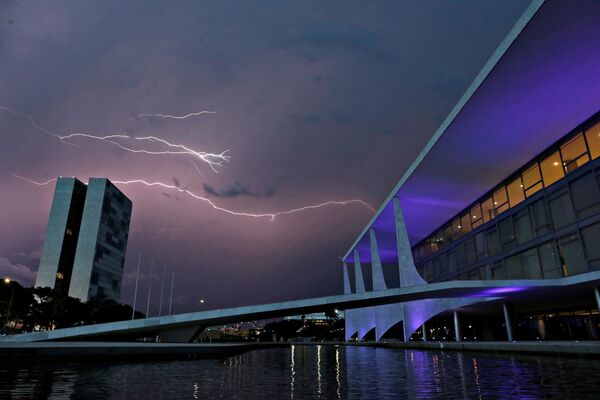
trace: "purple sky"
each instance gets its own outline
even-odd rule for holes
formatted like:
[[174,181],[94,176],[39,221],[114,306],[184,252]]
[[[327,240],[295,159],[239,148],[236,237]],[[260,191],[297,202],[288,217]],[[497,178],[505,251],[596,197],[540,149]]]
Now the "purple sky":
[[[85,2],[23,2],[0,0],[0,105],[32,116],[38,125],[61,136],[79,131],[94,135],[155,136],[200,151],[219,153],[227,149],[232,159],[215,173],[198,159],[199,174],[186,155],[153,155],[127,152],[108,142],[74,137],[68,145],[32,126],[27,119],[0,109],[0,274],[13,276],[25,284],[32,284],[38,264],[54,186],[37,186],[15,178],[10,172],[40,181],[58,176],[105,177],[118,181],[141,179],[183,187],[229,210],[272,213],[333,200],[360,199],[377,208],[526,7],[526,1],[257,2],[247,1],[117,3],[109,1]],[[134,202],[122,300],[131,303],[138,250],[144,255],[141,295],[145,304],[150,260],[155,259],[155,269],[175,271],[174,312],[200,310],[199,298],[206,298],[206,309],[327,295],[343,291],[339,260],[373,214],[363,204],[335,205],[278,217],[274,220],[228,215],[175,190],[134,184],[117,186]],[[202,110],[217,111],[184,119],[134,118],[143,112],[182,115]],[[125,141],[119,143],[138,149],[165,150],[156,144]],[[152,280],[155,294],[160,290],[159,273]]]

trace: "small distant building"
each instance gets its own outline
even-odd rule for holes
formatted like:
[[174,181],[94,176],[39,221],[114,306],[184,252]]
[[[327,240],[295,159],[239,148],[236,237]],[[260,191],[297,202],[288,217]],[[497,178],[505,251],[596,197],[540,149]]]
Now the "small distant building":
[[132,206],[131,201],[106,178],[90,178],[87,186],[76,178],[66,178],[60,177],[57,181],[43,249],[43,253],[37,275],[35,286],[53,288],[60,292],[85,301],[97,296],[116,300],[120,298],[121,286]]
[[[290,316],[283,318],[286,320],[300,320],[304,319],[306,321],[310,320],[311,321],[318,325],[324,324],[334,318],[327,316],[325,312],[320,312],[318,313],[313,313],[302,315]],[[335,310],[336,318],[339,319],[344,319],[344,311],[340,310]]]

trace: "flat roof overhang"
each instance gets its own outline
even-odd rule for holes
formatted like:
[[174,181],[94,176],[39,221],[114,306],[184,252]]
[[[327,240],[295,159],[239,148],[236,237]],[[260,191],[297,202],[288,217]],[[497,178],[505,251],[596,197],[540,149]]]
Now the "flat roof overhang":
[[373,227],[376,231],[382,262],[397,262],[396,239],[393,214],[393,197],[400,200],[411,244],[415,245],[560,138],[600,110],[600,1],[584,0],[575,2],[536,0],[532,2],[421,153],[405,173],[376,214],[364,229],[344,257],[344,262],[353,260],[352,251],[358,248],[362,262],[371,262],[368,230]]

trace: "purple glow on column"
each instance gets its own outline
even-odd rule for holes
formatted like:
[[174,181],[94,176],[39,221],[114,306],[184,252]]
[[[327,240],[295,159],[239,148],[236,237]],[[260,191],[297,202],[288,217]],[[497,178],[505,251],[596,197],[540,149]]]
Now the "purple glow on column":
[[500,287],[496,288],[486,289],[479,293],[472,296],[473,297],[484,297],[502,294],[512,293],[522,291],[527,289],[526,287],[518,286],[512,286],[507,287]]

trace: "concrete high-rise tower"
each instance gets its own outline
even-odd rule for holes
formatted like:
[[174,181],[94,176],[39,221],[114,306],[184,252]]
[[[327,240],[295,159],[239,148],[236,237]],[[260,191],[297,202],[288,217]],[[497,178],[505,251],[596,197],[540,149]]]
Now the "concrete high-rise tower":
[[79,232],[87,188],[82,182],[75,178],[59,178],[57,181],[44,243],[42,256],[36,278],[35,287],[51,287],[64,294],[68,293]]
[[121,285],[132,206],[131,201],[106,178],[90,178],[87,186],[74,178],[58,178],[41,259],[36,280],[36,287],[50,287],[70,296],[86,301],[91,298],[97,296],[118,300],[120,296]]

